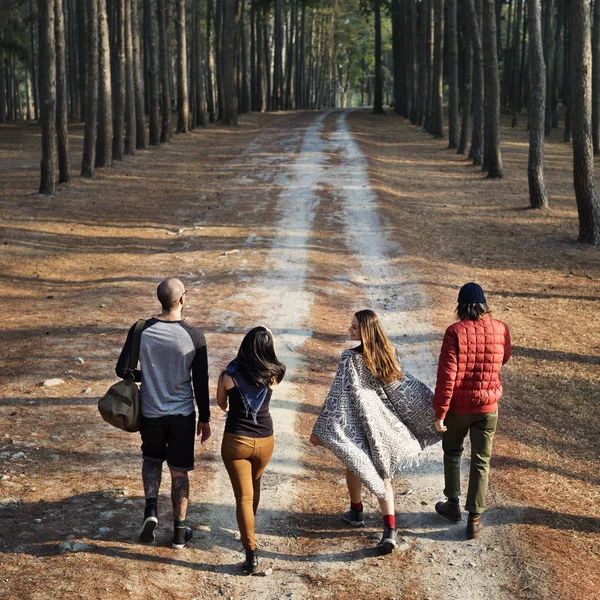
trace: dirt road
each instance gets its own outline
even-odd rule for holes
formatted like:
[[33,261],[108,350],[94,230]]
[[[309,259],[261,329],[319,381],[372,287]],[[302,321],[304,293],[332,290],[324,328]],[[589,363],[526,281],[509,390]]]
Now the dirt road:
[[[376,177],[348,127],[347,112],[256,117],[237,131],[212,129],[176,140],[162,150],[144,152],[91,181],[78,180],[53,201],[25,195],[28,178],[36,175],[30,162],[13,159],[24,173],[3,182],[4,195],[20,198],[20,207],[5,218],[2,282],[9,315],[5,325],[8,353],[0,407],[0,494],[0,598],[31,600],[54,598],[237,598],[253,599],[350,598],[512,599],[523,596],[510,531],[493,508],[488,514],[484,539],[474,543],[464,541],[464,526],[446,526],[432,511],[442,493],[441,449],[431,451],[422,465],[399,477],[395,484],[401,544],[396,554],[381,558],[372,551],[381,527],[374,497],[365,498],[369,512],[366,530],[347,530],[339,518],[347,503],[342,467],[330,456],[307,445],[308,434],[332,377],[352,313],[362,307],[374,308],[402,353],[404,368],[432,385],[441,332],[431,316],[431,305],[398,235],[402,212],[382,211],[371,181]],[[279,355],[289,368],[284,384],[278,387],[272,404],[277,449],[264,479],[256,533],[262,559],[260,576],[243,577],[238,567],[242,559],[229,480],[219,458],[223,421],[217,406],[213,410],[214,438],[197,452],[197,467],[192,477],[189,519],[195,539],[181,552],[170,550],[169,478],[165,472],[160,501],[160,526],[156,544],[147,548],[135,542],[143,507],[138,437],[117,432],[99,420],[94,402],[114,377],[110,372],[129,324],[155,310],[155,284],[168,274],[182,277],[191,291],[186,317],[207,332],[212,380],[235,353],[245,330],[262,323],[273,329]],[[34,154],[32,130],[16,132],[17,152]],[[56,376],[64,382],[51,389],[38,384]]]

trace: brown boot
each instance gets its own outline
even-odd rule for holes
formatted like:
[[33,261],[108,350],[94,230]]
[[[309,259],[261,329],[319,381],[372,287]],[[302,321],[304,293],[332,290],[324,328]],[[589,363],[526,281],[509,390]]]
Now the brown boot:
[[442,517],[454,523],[458,522],[462,520],[462,516],[461,512],[460,505],[457,503],[447,501],[443,502],[441,501],[436,503],[435,507],[435,511]]
[[483,526],[481,522],[480,515],[469,514],[467,525],[466,535],[468,540],[471,540],[479,538],[482,532]]

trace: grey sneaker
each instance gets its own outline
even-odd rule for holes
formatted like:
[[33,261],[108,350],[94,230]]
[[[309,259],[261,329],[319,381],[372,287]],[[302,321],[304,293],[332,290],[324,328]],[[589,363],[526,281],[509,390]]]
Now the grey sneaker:
[[397,537],[397,533],[396,529],[384,527],[383,535],[379,542],[377,543],[376,548],[381,554],[388,554],[392,552],[396,549],[397,543],[396,539]]
[[355,527],[365,527],[364,515],[363,511],[357,511],[351,508],[343,514],[342,519],[346,522]]

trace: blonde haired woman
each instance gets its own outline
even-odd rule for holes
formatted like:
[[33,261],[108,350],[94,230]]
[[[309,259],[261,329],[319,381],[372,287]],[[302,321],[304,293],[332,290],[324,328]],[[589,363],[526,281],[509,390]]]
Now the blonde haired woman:
[[400,468],[411,465],[424,448],[441,440],[433,425],[434,415],[432,405],[433,394],[425,385],[401,369],[396,350],[386,335],[378,316],[372,310],[362,310],[354,314],[349,330],[350,340],[360,341],[360,345],[342,354],[332,386],[315,424],[310,440],[313,445],[322,445],[334,453],[346,467],[346,480],[350,497],[350,509],[343,514],[343,520],[353,526],[364,526],[362,484],[377,496],[383,516],[383,535],[375,548],[382,553],[392,552],[396,546],[394,496],[391,479]]

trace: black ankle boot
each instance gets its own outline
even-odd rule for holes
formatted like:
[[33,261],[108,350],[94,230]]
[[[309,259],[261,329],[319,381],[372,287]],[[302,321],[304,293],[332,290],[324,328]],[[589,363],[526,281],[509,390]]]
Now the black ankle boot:
[[246,549],[246,559],[242,566],[244,571],[249,574],[254,574],[258,569],[258,552],[256,548],[254,549]]

